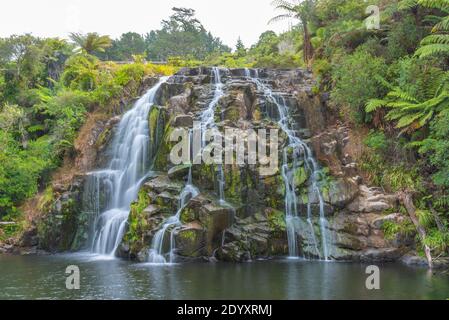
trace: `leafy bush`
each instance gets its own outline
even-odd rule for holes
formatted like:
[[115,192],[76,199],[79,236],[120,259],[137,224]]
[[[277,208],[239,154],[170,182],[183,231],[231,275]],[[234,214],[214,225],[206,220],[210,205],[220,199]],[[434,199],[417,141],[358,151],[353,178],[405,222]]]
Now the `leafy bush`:
[[427,156],[431,165],[435,167],[435,172],[432,177],[435,184],[445,188],[449,188],[449,142],[448,138],[449,134],[449,108],[441,112],[432,122],[429,137],[424,140],[420,145],[419,151],[423,156]]
[[369,147],[376,151],[384,152],[387,150],[388,146],[387,140],[385,134],[382,132],[374,131],[372,130],[369,134],[364,140],[364,144]]
[[368,53],[358,50],[353,54],[337,57],[332,63],[332,68],[333,72],[332,79],[334,83],[334,87],[331,93],[331,99],[334,104],[349,107],[350,117],[354,120],[360,123],[364,121],[369,121],[371,117],[367,117],[364,108],[364,106],[369,99],[380,97],[385,94],[385,90],[378,82],[375,78],[386,75],[387,67],[383,59],[375,57]]
[[76,55],[70,58],[67,62],[65,70],[62,76],[62,83],[68,88],[75,90],[91,91],[95,89],[98,85],[99,73],[99,62],[95,57],[87,55],[83,55],[79,54],[81,55]]

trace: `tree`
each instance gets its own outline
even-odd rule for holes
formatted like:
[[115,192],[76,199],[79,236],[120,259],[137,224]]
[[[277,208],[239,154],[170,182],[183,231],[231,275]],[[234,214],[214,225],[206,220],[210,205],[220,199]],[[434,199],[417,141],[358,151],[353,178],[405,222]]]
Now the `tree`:
[[89,54],[93,54],[95,52],[103,52],[112,45],[111,40],[109,36],[101,36],[97,33],[89,33],[84,35],[80,33],[71,33],[70,38],[79,48],[82,52]]
[[244,57],[246,54],[246,49],[240,37],[239,37],[237,41],[236,47],[236,51],[237,57]]
[[314,18],[316,1],[314,0],[297,0],[297,2],[290,2],[282,0],[274,0],[272,3],[277,10],[283,10],[285,13],[279,15],[271,19],[270,22],[274,22],[286,19],[294,18],[299,20],[302,27],[303,35],[303,58],[306,65],[310,66],[311,61],[314,53],[314,49],[311,40],[311,35],[309,29],[309,25]]
[[97,54],[98,58],[116,61],[131,61],[134,55],[144,55],[147,50],[147,44],[144,37],[137,33],[133,32],[129,32],[121,35],[120,39],[112,40],[112,46],[103,53]]
[[193,9],[181,8],[173,8],[173,13],[168,20],[163,20],[161,30],[152,31],[147,35],[146,40],[148,48],[149,58],[153,60],[166,60],[170,57],[179,57],[200,59],[201,60],[212,53],[217,52],[229,52],[232,50],[224,45],[219,38],[214,37],[211,33],[206,31],[202,24],[195,17],[195,12]]

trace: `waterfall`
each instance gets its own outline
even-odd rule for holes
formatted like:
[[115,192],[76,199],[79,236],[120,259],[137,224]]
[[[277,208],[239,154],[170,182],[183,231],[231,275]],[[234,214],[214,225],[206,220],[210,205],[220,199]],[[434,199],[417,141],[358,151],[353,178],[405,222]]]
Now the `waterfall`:
[[[290,257],[299,257],[299,252],[297,245],[297,238],[301,230],[303,234],[307,239],[307,243],[320,258],[324,260],[329,260],[329,241],[328,222],[325,216],[324,209],[324,203],[321,191],[318,184],[319,172],[319,166],[313,157],[312,152],[306,143],[301,140],[291,126],[291,120],[288,107],[284,97],[275,93],[259,78],[257,68],[255,71],[255,76],[252,78],[250,69],[245,69],[245,76],[250,79],[255,83],[258,90],[262,91],[265,97],[270,101],[276,105],[279,115],[279,119],[278,123],[281,129],[288,137],[288,144],[283,151],[283,161],[281,171],[285,186],[285,204],[286,224]],[[295,171],[300,167],[302,161],[305,167],[310,173],[309,199],[307,205],[307,225],[303,222],[299,215],[298,204],[295,182]],[[313,228],[311,201],[312,197],[316,197],[319,203],[319,219],[322,253],[318,248],[314,227]],[[292,149],[293,164],[289,166],[288,153]]]
[[[184,188],[181,192],[177,213],[164,221],[161,228],[154,235],[149,253],[148,261],[151,263],[160,264],[174,263],[175,258],[174,254],[176,250],[175,233],[182,225],[180,218],[182,211],[187,205],[190,200],[199,194],[198,189],[193,185],[192,178],[192,168],[189,168],[188,180]],[[223,87],[224,85],[221,80],[220,69],[215,66],[212,70],[213,79],[211,83],[215,86],[213,97],[207,108],[200,115],[200,129],[202,133],[201,138],[202,138],[201,145],[203,149],[207,143],[206,135],[207,129],[215,133],[213,134],[220,134],[215,122],[215,111],[219,101],[224,95]],[[220,204],[226,204],[224,193],[225,181],[223,166],[221,163],[218,167],[217,179],[218,183],[218,194]],[[170,237],[169,262],[166,258],[167,253],[164,253],[164,241],[169,230],[170,230]],[[189,147],[191,157],[194,156],[192,150],[192,143],[193,135],[191,129],[189,132],[189,139],[190,143]],[[223,243],[224,241],[224,232],[223,234]]]
[[[209,130],[214,132],[214,134],[220,134],[215,121],[215,112],[219,101],[224,95],[223,87],[224,85],[221,80],[220,70],[217,66],[212,68],[213,78],[213,85],[215,85],[214,95],[212,100],[209,104],[207,109],[203,112],[200,118],[201,122],[202,138],[202,147],[205,147],[206,143],[206,131]],[[223,165],[218,163],[217,167],[218,171],[217,177],[218,185],[218,192],[220,203],[222,204],[226,203],[224,193],[225,181]]]
[[[160,81],[135,103],[134,107],[123,116],[114,135],[110,151],[111,161],[106,169],[89,173],[89,179],[94,188],[91,192],[96,192],[91,197],[95,203],[95,207],[98,214],[95,220],[91,240],[91,251],[94,253],[114,256],[124,234],[131,204],[136,199],[141,184],[148,176],[151,165],[150,160],[153,156],[149,154],[149,130],[148,115],[155,102],[156,93],[162,84],[167,81],[168,77],[163,77]],[[104,199],[100,200],[100,193]],[[100,208],[105,211],[100,212]]]
[[[157,231],[152,240],[152,244],[149,253],[148,262],[158,264],[165,264],[169,263],[171,264],[175,262],[175,258],[174,254],[176,249],[175,237],[175,233],[182,225],[180,218],[182,211],[191,199],[195,197],[199,194],[199,190],[193,185],[192,178],[192,166],[189,170],[187,183],[181,192],[177,211],[175,215],[167,219],[163,224],[160,230]],[[164,249],[165,234],[171,227],[170,238],[169,261],[165,258]],[[192,155],[192,129],[189,132],[189,146],[190,152]]]

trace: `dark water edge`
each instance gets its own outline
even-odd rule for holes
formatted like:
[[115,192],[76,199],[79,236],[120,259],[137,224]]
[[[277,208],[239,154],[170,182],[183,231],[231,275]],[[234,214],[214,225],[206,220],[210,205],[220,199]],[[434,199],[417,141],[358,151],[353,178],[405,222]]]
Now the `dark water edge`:
[[[294,260],[260,261],[241,264],[215,263],[176,264],[168,266],[141,264],[115,259],[110,259],[84,254],[73,254],[69,255],[37,256],[0,256],[0,299],[195,299],[363,299],[449,299],[449,274],[433,273],[423,268],[412,268],[399,264],[380,264],[380,290],[366,290],[365,281],[368,276],[365,272],[367,265],[353,263],[317,262]],[[66,277],[65,270],[68,265],[78,265],[81,275],[80,290],[67,290],[65,285]]]

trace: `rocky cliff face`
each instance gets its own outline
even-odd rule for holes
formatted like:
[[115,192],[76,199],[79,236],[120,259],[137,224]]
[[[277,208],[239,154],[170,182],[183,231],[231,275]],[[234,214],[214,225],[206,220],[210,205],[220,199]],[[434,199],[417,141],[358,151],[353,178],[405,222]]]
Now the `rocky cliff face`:
[[[181,209],[179,216],[180,224],[164,233],[163,252],[167,252],[174,240],[177,259],[186,261],[194,259],[208,260],[239,261],[288,255],[289,251],[286,220],[285,187],[281,170],[268,176],[260,174],[260,165],[249,164],[217,165],[173,165],[168,156],[174,144],[169,138],[175,128],[191,129],[194,121],[200,118],[214,97],[214,81],[212,68],[192,68],[182,70],[162,85],[157,97],[157,103],[148,116],[150,131],[150,147],[153,155],[154,173],[142,186],[137,201],[132,204],[125,235],[117,253],[122,257],[146,261],[155,236],[165,221],[179,210],[180,194],[190,174],[193,183],[200,192]],[[324,203],[323,210],[328,221],[324,231],[320,226],[320,200],[308,192],[311,182],[310,172],[305,164],[296,168],[293,177],[301,221],[307,221],[318,237],[325,231],[329,236],[330,247],[329,258],[336,260],[365,261],[388,261],[398,259],[407,251],[408,239],[385,240],[382,228],[385,221],[404,219],[396,210],[398,204],[395,196],[385,194],[379,189],[364,185],[357,166],[357,146],[351,138],[351,130],[335,120],[326,107],[326,97],[314,95],[311,90],[314,84],[311,74],[301,70],[257,70],[258,79],[275,92],[280,92],[290,112],[289,121],[297,136],[309,145],[321,168],[320,188]],[[223,93],[214,109],[215,126],[223,133],[226,129],[279,129],[279,113],[275,106],[255,82],[251,73],[243,69],[220,70]],[[62,216],[75,217],[77,228],[61,228],[59,224],[45,223],[46,233],[37,240],[42,248],[54,250],[78,249],[88,241],[88,226],[92,218],[81,200],[87,197],[78,176],[71,187],[61,192],[62,196],[51,205],[53,211],[62,212]],[[297,239],[300,257],[318,258],[306,234],[308,229],[300,226]],[[116,118],[96,135],[95,143],[103,153]],[[280,129],[278,150],[282,150],[288,145],[288,138]],[[65,230],[62,238],[54,235],[51,230]],[[99,158],[88,160],[100,163]],[[224,188],[220,196],[220,182]],[[249,137],[242,136],[243,140],[247,142]],[[224,180],[220,181],[221,169]],[[310,206],[311,219],[307,211]]]

